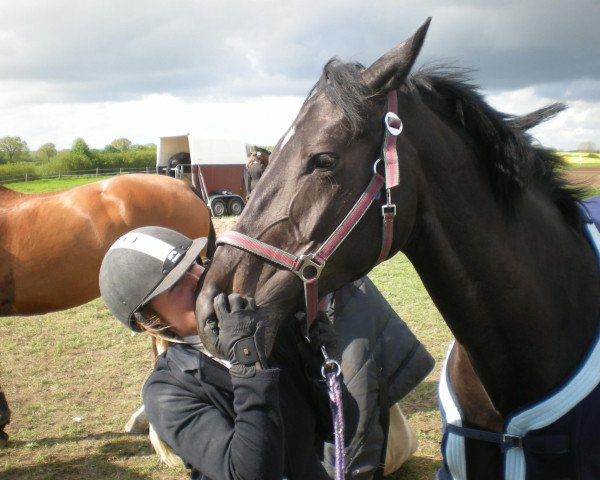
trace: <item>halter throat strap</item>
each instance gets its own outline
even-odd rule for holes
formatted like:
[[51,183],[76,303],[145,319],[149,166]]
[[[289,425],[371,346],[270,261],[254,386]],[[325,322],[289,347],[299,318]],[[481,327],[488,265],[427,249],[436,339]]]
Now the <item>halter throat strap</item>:
[[396,206],[391,201],[390,189],[398,185],[400,180],[397,150],[397,138],[402,130],[402,123],[396,113],[397,105],[397,95],[395,90],[388,94],[388,103],[389,111],[384,118],[385,134],[382,149],[382,155],[385,167],[385,178],[376,171],[380,158],[374,163],[373,176],[361,196],[335,230],[315,252],[295,255],[236,231],[227,231],[220,235],[216,242],[217,246],[225,244],[235,247],[273,262],[297,275],[303,281],[305,295],[307,330],[316,317],[318,309],[318,279],[328,259],[357,225],[385,185],[387,202],[381,207],[382,219],[382,244],[377,263],[387,259],[391,248],[393,236],[393,222],[396,212]]

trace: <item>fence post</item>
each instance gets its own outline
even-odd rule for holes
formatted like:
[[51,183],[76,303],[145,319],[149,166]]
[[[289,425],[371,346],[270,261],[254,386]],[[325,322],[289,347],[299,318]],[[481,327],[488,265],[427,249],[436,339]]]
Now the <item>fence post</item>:
[[119,174],[122,174],[122,168],[119,169]]
[[59,170],[58,179],[62,178],[61,177],[61,173]]
[[25,176],[25,182],[28,182],[28,174],[26,171]]
[[99,169],[97,168],[96,168],[96,175],[97,177],[99,173]]

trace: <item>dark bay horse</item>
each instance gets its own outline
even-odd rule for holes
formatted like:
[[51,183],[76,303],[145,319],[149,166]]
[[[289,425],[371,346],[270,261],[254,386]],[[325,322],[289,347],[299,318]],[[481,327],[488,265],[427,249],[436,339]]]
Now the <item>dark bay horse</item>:
[[[120,176],[57,192],[38,194],[23,194],[0,186],[0,316],[36,315],[71,308],[85,303],[99,296],[98,273],[103,256],[114,241],[129,230],[146,225],[157,225],[175,229],[192,238],[205,236],[210,238],[208,249],[214,249],[214,232],[208,208],[199,195],[186,182],[163,176],[134,174]],[[0,388],[0,444],[5,437],[1,428],[9,419],[8,407]]]
[[[559,434],[553,448],[543,437],[531,455],[552,467],[554,475],[535,477],[524,464],[525,446],[529,455],[532,446],[516,434],[503,435],[516,413],[560,388],[575,372],[595,340],[600,312],[599,268],[579,210],[582,190],[568,185],[561,174],[561,160],[549,151],[534,147],[526,130],[563,109],[559,103],[520,118],[495,111],[462,75],[451,69],[430,69],[410,74],[427,32],[429,21],[410,38],[367,67],[331,60],[305,101],[294,123],[274,149],[267,171],[234,228],[240,235],[229,238],[216,252],[196,307],[201,332],[212,311],[212,298],[223,290],[254,296],[271,323],[270,339],[280,321],[304,305],[303,282],[290,271],[307,260],[300,255],[323,251],[375,176],[372,171],[392,128],[401,130],[388,154],[398,153],[399,184],[388,190],[396,211],[389,257],[401,250],[410,260],[456,339],[445,368],[453,396],[464,412],[457,424],[489,433],[486,440],[464,439],[474,432],[452,432],[452,438],[469,446],[460,472],[453,467],[451,478],[498,479],[517,456],[518,472],[511,478],[545,478],[574,478],[557,459],[580,448],[579,439]],[[384,188],[365,205],[364,216],[330,255],[324,267],[315,255],[304,283],[317,279],[320,292],[332,291],[370,271],[379,259],[382,240],[382,205],[387,201]],[[582,453],[576,468],[580,478],[594,478],[600,470],[600,436],[593,430],[595,453]],[[579,428],[598,424],[600,407],[579,414]],[[383,120],[390,109],[401,118],[384,126]]]

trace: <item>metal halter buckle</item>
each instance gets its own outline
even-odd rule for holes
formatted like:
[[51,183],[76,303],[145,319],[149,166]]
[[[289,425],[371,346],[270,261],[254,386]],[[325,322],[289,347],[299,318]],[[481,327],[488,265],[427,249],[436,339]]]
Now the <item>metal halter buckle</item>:
[[389,213],[391,213],[394,217],[396,214],[396,206],[392,201],[391,196],[391,192],[389,188],[387,188],[386,191],[386,197],[387,203],[381,206],[382,217]]
[[[304,281],[314,280],[318,279],[324,266],[315,262],[312,254],[300,255],[299,260],[301,264],[297,271],[297,275]],[[314,269],[314,275],[307,275],[308,272],[305,271],[308,269]]]
[[387,204],[381,206],[381,210],[382,216],[386,216],[384,215],[391,213],[394,217],[396,214],[396,205],[394,204]]
[[[384,119],[384,123],[389,133],[394,136],[398,136],[402,132],[403,124],[401,120],[397,114],[391,111],[389,111],[386,115]],[[398,125],[397,127],[393,125]]]

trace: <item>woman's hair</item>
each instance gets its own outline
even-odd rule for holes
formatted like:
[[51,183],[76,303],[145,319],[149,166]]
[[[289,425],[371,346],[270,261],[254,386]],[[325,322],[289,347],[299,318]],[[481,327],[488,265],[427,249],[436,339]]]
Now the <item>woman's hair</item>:
[[[146,305],[134,316],[139,330],[148,332],[153,338],[153,348],[155,359],[167,350],[170,343],[174,342],[178,337],[167,322],[150,306]],[[161,439],[156,431],[150,423],[149,425],[149,433],[150,441],[155,451],[159,456],[161,461],[167,465],[173,467],[182,463],[181,459],[167,443]]]
[[139,330],[148,332],[150,334],[156,337],[161,337],[168,340],[173,339],[177,339],[178,335],[173,330],[169,323],[160,316],[150,305],[146,305],[139,310],[134,316]]

